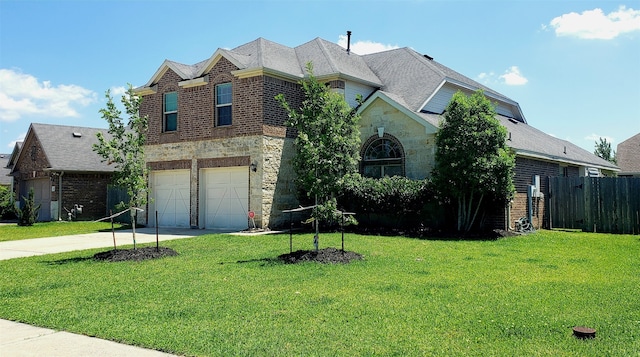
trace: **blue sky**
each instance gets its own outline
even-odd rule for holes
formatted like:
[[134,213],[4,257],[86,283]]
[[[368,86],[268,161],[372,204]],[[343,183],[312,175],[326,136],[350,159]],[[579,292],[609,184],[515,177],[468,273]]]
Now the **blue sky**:
[[347,29],[352,31],[352,50],[360,55],[396,47],[410,47],[463,74],[480,82],[518,102],[529,124],[547,133],[572,142],[592,152],[599,137],[606,138],[613,146],[640,132],[640,1],[549,1],[545,0],[477,1],[288,0],[270,1],[0,1],[0,152],[10,153],[16,140],[22,140],[31,122],[100,127],[107,127],[98,110],[105,106],[104,92],[108,89],[119,95],[128,82],[135,86],[145,85],[166,58],[190,65],[208,58],[219,48],[233,48],[260,37],[293,47],[319,37],[337,43],[344,43]]

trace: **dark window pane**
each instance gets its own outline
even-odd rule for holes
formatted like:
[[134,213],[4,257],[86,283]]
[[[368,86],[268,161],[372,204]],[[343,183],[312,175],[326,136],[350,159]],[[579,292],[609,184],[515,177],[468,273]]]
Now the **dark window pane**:
[[389,177],[396,176],[403,176],[402,173],[402,167],[399,165],[387,165],[389,166],[384,166],[384,175]]
[[177,113],[173,113],[169,114],[165,114],[165,131],[176,131],[177,129]]
[[232,107],[230,106],[225,106],[223,107],[219,107],[217,108],[218,120],[218,126],[231,125],[232,123]]

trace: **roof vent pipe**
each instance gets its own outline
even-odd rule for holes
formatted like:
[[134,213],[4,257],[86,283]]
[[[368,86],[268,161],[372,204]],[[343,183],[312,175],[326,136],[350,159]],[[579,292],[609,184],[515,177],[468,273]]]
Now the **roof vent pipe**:
[[346,50],[348,54],[350,53],[350,49],[351,35],[351,31],[347,31],[347,50]]

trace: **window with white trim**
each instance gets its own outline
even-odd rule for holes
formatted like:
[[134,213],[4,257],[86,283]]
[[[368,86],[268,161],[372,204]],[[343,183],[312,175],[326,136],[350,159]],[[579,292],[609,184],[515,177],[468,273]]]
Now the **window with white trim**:
[[232,83],[225,83],[223,84],[216,85],[216,96],[215,100],[216,112],[216,126],[227,126],[232,124]]
[[170,92],[164,94],[164,99],[163,126],[164,132],[171,132],[177,130],[177,117],[178,113],[177,96],[177,92]]

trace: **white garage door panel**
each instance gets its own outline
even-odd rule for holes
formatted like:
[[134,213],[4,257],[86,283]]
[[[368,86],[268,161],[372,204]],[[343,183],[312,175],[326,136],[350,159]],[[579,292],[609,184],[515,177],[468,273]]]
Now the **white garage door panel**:
[[222,168],[208,169],[203,170],[204,214],[204,222],[205,228],[210,228],[236,230],[246,229],[248,226],[247,222],[248,202],[248,169],[245,167]]
[[190,209],[190,170],[168,170],[166,171],[158,171],[152,173],[152,177],[153,186],[152,190],[153,206],[154,210],[150,214],[150,221],[155,223],[155,212],[157,209],[158,215],[158,220],[157,225],[160,227],[190,227],[190,219],[189,215]]

